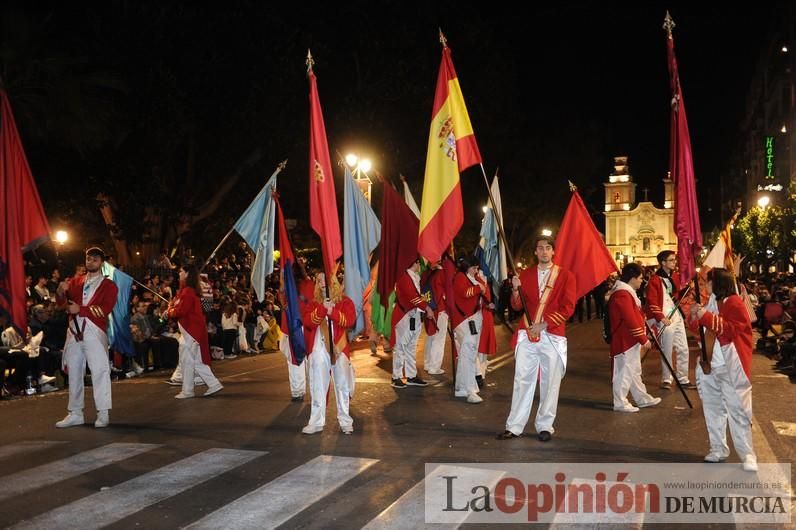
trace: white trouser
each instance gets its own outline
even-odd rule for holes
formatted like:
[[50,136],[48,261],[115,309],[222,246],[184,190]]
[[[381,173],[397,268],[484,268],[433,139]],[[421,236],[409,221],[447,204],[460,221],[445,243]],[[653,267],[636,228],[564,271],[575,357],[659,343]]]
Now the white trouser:
[[[664,327],[659,339],[660,344],[666,359],[675,371],[678,379],[682,384],[689,383],[689,353],[685,328],[682,320],[678,318],[672,322],[669,326]],[[672,375],[669,369],[663,360],[661,360],[662,382],[672,382]],[[674,350],[676,357],[676,365],[672,363],[672,354]]]
[[[170,377],[171,380],[175,382],[182,382],[183,375],[182,364],[182,355],[178,355],[178,363],[175,369]],[[197,384],[201,383],[201,378],[196,374],[194,378],[194,383]]]
[[437,314],[437,323],[438,331],[434,335],[426,337],[424,348],[424,366],[426,371],[432,370],[433,371],[440,370],[442,366],[445,345],[448,332],[448,313],[444,311]]
[[486,376],[487,370],[489,362],[489,359],[487,355],[482,353],[478,353],[476,357],[476,375],[480,375],[484,379]]
[[754,455],[751,427],[752,411],[752,386],[742,369],[735,353],[735,359],[719,367],[711,367],[711,374],[705,375],[699,365],[696,369],[697,385],[702,402],[711,451],[724,455],[729,455],[726,433],[728,423],[736,452],[742,461],[748,455]]
[[282,335],[279,343],[280,349],[286,358],[287,363],[291,397],[297,397],[304,396],[306,392],[306,370],[307,364],[305,359],[298,365],[293,364],[290,343],[287,335]]
[[69,412],[82,413],[84,406],[84,377],[87,362],[91,372],[92,388],[96,410],[101,411],[110,410],[112,406],[110,371],[110,362],[108,353],[107,336],[103,334],[99,336],[90,336],[86,334],[85,340],[77,341],[70,337],[65,346],[62,363],[67,368],[69,377],[69,399],[68,408]]
[[[454,338],[458,354],[456,372],[456,378],[455,391],[460,392],[464,392],[468,395],[477,394],[479,390],[476,380],[477,371],[476,360],[478,353],[477,351],[481,332],[483,317],[479,310],[476,314],[460,323],[454,330]],[[475,322],[476,334],[472,334],[469,322]]]
[[189,395],[193,394],[195,384],[194,377],[197,376],[203,380],[210,389],[220,384],[208,365],[204,364],[201,358],[201,354],[200,345],[187,333],[181,333],[179,341],[179,354],[182,367],[183,376],[182,381],[182,393]]
[[[396,325],[395,330],[396,338],[393,350],[393,364],[392,379],[401,379],[405,373],[408,380],[417,376],[416,357],[416,350],[422,324],[419,311],[414,309],[406,313]],[[414,330],[410,330],[410,320],[414,318]]]
[[[564,371],[564,365],[556,347],[566,352],[566,338],[551,335],[542,330],[539,342],[530,342],[525,330],[520,330],[515,351],[515,371],[511,410],[506,423],[506,429],[517,435],[522,434],[529,419],[538,375],[541,371],[539,408],[536,415],[535,426],[537,432],[546,431],[554,433],[553,423],[555,419],[560,386]],[[556,340],[557,346],[552,343]]]
[[613,357],[613,406],[616,408],[626,408],[632,406],[627,398],[628,392],[632,394],[634,400],[637,405],[648,403],[655,398],[646,392],[646,388],[642,380],[642,369],[640,361],[640,353],[641,345],[637,344],[620,354]]
[[333,379],[338,422],[341,428],[353,427],[353,420],[349,414],[350,390],[349,382],[350,362],[347,356],[343,353],[339,353],[333,367],[320,330],[316,334],[315,345],[309,358],[309,376],[311,400],[311,413],[308,425],[315,427],[323,427],[325,422],[327,399],[331,375]]

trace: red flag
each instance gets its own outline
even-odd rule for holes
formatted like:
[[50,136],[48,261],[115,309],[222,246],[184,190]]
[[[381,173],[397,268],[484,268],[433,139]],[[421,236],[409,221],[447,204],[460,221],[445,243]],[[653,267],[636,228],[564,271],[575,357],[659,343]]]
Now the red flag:
[[316,78],[311,68],[308,73],[310,88],[310,134],[309,181],[310,224],[321,240],[324,265],[327,276],[334,274],[336,261],[342,254],[342,248],[334,183],[325,128],[322,111],[318,95]]
[[576,298],[581,298],[601,283],[612,273],[617,271],[617,266],[592,220],[578,192],[574,189],[557,237],[554,261],[563,268],[573,273],[576,279]]
[[667,51],[672,95],[671,106],[670,153],[669,165],[675,189],[674,226],[678,242],[678,256],[680,280],[682,284],[689,282],[696,272],[695,256],[702,250],[702,237],[698,208],[691,146],[685,107],[683,99],[671,30],[675,25],[667,12],[664,27],[667,31]]
[[0,97],[2,104],[0,115],[0,306],[11,314],[13,324],[21,330],[27,330],[26,297],[24,286],[25,275],[22,254],[37,247],[49,238],[50,228],[18,134],[10,104],[6,92],[0,88]]
[[388,303],[390,294],[394,289],[398,275],[409,267],[417,258],[417,246],[419,226],[419,220],[406,204],[404,199],[387,183],[384,188],[381,218],[382,233],[380,262],[379,266],[377,288],[381,303],[385,308]]

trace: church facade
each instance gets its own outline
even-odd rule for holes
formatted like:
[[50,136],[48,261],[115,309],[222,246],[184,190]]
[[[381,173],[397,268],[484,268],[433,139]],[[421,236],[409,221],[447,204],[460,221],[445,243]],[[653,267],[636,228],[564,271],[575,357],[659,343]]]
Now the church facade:
[[627,156],[614,157],[614,169],[605,185],[605,215],[606,219],[605,240],[607,247],[620,267],[626,263],[636,261],[646,265],[657,265],[656,255],[663,250],[676,250],[677,240],[674,230],[674,202],[672,181],[668,178],[663,179],[665,190],[665,198],[663,208],[659,208],[647,200],[636,202],[636,184],[632,179]]

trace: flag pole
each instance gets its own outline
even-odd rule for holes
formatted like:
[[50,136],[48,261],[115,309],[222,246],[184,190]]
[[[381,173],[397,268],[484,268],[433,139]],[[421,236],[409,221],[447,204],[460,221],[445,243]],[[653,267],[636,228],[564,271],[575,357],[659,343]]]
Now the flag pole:
[[[682,183],[683,176],[677,170],[678,166],[675,154],[680,150],[683,139],[680,133],[679,120],[681,116],[685,119],[680,113],[685,108],[680,106],[682,97],[678,70],[677,69],[673,46],[673,38],[672,31],[676,25],[667,9],[662,27],[666,34],[670,77],[672,92],[671,102],[672,114],[670,138],[670,169],[675,181],[676,208],[681,200],[677,193],[678,185]],[[712,352],[707,352],[704,327],[700,325],[699,329],[701,358],[700,364],[705,363],[709,373]],[[700,304],[699,272],[695,269],[693,278],[695,303]],[[690,239],[683,241],[678,232],[678,250],[681,244],[686,243],[691,247],[692,258],[696,264],[697,253]],[[685,130],[686,150],[690,153],[690,148],[686,123]],[[699,233],[695,237],[693,231],[689,235],[699,239]],[[679,220],[675,218],[675,229]],[[683,390],[675,374],[678,385]],[[665,360],[665,354],[661,358]]]
[[[235,230],[234,223],[233,226],[226,234],[212,252],[197,273],[201,273],[206,267],[221,247],[233,232]],[[288,159],[284,159],[281,163],[278,164],[274,174],[272,176],[281,172],[286,166]]]
[[[511,269],[518,278],[519,274],[516,269],[515,262],[504,231],[502,219],[495,202],[483,164],[479,163],[487,191],[490,203],[492,207],[498,229],[499,235],[504,245],[509,258],[509,262]],[[530,316],[526,301],[521,289],[517,291],[522,305],[524,315],[527,321],[527,326],[533,325],[533,320]],[[570,183],[571,190],[573,185]]]

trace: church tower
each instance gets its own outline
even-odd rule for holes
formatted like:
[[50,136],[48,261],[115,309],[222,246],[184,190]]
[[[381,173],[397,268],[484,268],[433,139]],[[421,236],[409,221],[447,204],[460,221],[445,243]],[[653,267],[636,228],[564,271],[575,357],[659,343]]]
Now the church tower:
[[632,181],[627,156],[614,157],[614,170],[609,177],[609,182],[605,184],[605,212],[622,210],[628,211],[635,206],[635,198],[636,184]]

